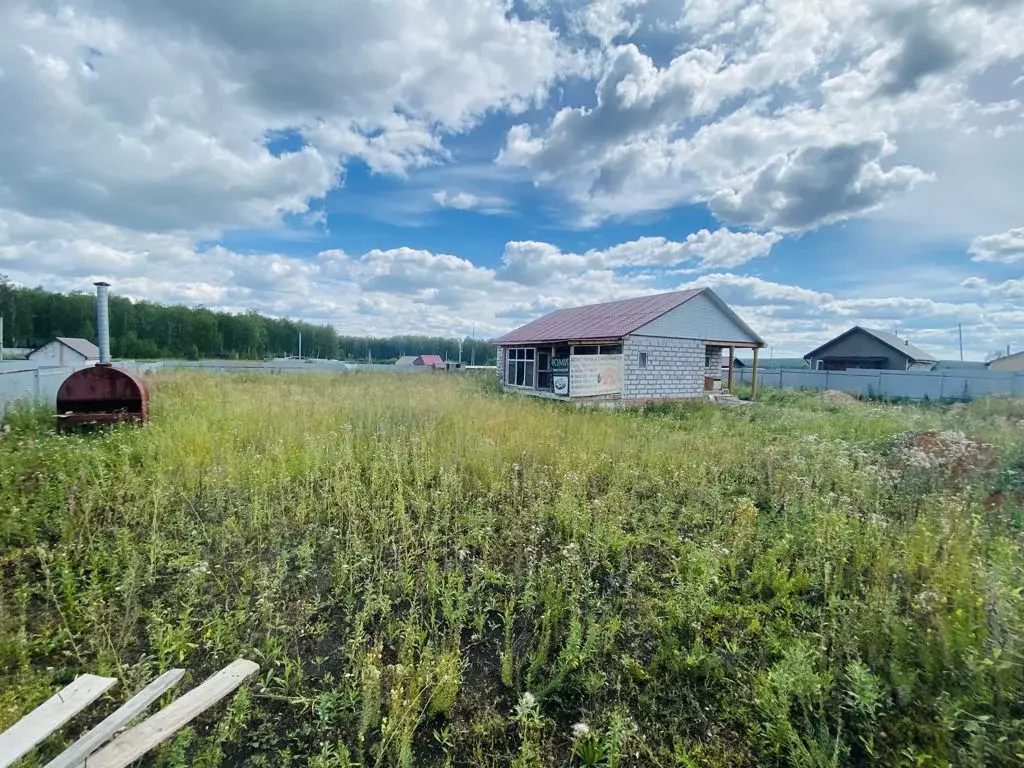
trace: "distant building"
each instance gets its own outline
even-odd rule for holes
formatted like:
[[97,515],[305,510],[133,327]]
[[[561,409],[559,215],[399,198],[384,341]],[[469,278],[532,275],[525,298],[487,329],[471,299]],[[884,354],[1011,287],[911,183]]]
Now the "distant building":
[[504,335],[495,342],[498,348],[498,374],[504,389],[538,396],[570,400],[576,402],[613,402],[632,403],[699,398],[707,391],[721,388],[723,376],[722,358],[735,348],[760,349],[765,342],[709,288],[660,294],[555,311]]
[[1024,351],[994,359],[987,364],[988,369],[993,371],[1008,372],[1017,372],[1024,371]]
[[27,359],[37,362],[45,366],[68,366],[99,361],[99,348],[90,341],[81,338],[59,337],[52,341],[34,350],[27,355]]
[[932,370],[937,361],[936,357],[927,353],[894,334],[855,326],[809,353],[804,358],[812,370],[841,371],[851,369],[894,370]]
[[986,362],[974,361],[946,360],[941,360],[936,363],[933,370],[938,371],[955,371],[986,370],[987,366]]
[[442,370],[446,367],[443,358],[439,355],[433,354],[435,355],[422,355],[417,358],[414,364],[428,366],[433,368]]
[[416,356],[406,355],[399,358],[395,363],[395,367],[403,367],[424,366],[442,370],[445,370],[445,363],[440,355],[422,355]]

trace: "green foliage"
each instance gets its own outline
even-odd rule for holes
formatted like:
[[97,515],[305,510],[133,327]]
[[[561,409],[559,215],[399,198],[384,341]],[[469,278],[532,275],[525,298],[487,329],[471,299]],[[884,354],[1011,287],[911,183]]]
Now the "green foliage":
[[[168,306],[146,301],[134,301],[115,295],[110,297],[110,318],[112,355],[122,358],[137,359],[173,358],[177,359],[228,358],[258,359],[270,356],[296,356],[301,332],[303,357],[391,362],[402,355],[439,354],[457,358],[459,339],[408,335],[389,338],[341,336],[333,327],[264,316],[253,311],[237,314],[209,310],[203,307]],[[48,342],[58,335],[96,340],[94,294],[81,292],[62,294],[13,286],[0,274],[0,310],[5,320],[5,344],[10,347],[32,347]],[[495,363],[495,349],[485,340],[463,339],[463,360],[480,364]]]
[[[143,764],[165,766],[700,766],[1012,766],[1024,761],[1024,561],[1018,512],[1024,473],[1020,404],[993,400],[947,407],[825,401],[814,394],[786,393],[759,407],[725,409],[694,403],[627,412],[592,411],[499,394],[488,379],[367,374],[282,376],[169,372],[151,380],[151,424],[85,436],[56,434],[38,413],[11,413],[0,443],[0,729],[5,727],[84,671],[117,676],[122,683],[90,710],[97,720],[168,667],[186,666],[189,687],[239,655],[261,663],[259,678],[154,752]],[[24,765],[42,766],[87,723],[75,723],[37,749]]]

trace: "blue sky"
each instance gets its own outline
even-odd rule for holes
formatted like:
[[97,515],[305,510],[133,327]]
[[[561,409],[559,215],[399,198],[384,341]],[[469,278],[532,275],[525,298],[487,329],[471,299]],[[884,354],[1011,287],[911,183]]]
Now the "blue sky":
[[309,319],[355,334],[429,333],[494,335],[553,308],[697,285],[713,286],[782,355],[801,354],[854,323],[894,330],[940,356],[956,356],[956,326],[962,323],[969,357],[1024,344],[1024,178],[1024,4],[999,0],[776,0],[516,0],[388,0],[340,4],[331,0],[249,3],[70,0],[64,4],[7,3],[0,15],[0,99],[21,108],[0,113],[0,268],[17,282],[71,291],[102,277],[131,297]]

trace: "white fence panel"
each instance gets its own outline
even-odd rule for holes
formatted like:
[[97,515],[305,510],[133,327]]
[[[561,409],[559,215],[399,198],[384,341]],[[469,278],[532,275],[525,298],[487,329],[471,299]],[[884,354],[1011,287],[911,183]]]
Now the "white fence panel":
[[0,370],[0,411],[18,402],[37,403],[55,408],[57,391],[66,377],[79,368],[77,367],[33,367],[21,370]]

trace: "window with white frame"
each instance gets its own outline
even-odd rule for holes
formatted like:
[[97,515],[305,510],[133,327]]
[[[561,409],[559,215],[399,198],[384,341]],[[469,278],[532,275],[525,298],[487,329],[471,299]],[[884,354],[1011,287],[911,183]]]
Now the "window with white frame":
[[639,352],[638,368],[647,368],[648,364],[648,352]]
[[506,375],[506,385],[532,388],[536,385],[534,381],[535,371],[535,348],[511,348],[507,350]]

